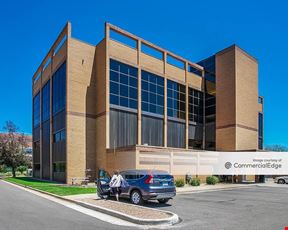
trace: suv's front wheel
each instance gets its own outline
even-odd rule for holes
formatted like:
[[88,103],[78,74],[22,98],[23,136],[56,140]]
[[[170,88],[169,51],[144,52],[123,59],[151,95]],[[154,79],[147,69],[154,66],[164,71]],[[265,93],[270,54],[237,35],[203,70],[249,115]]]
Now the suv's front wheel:
[[139,205],[143,204],[143,201],[142,196],[140,192],[141,191],[135,190],[130,194],[130,200],[132,204]]

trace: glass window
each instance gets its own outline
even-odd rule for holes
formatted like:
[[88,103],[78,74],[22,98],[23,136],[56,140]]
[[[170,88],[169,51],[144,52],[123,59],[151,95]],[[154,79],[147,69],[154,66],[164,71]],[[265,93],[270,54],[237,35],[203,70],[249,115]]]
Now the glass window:
[[50,115],[50,81],[48,81],[45,85],[42,90],[42,122],[43,122],[49,119]]
[[164,79],[161,77],[143,70],[141,73],[141,85],[142,105],[142,109],[143,111],[157,114],[162,115],[164,114],[164,108],[163,110],[164,100]]
[[189,89],[189,120],[198,123],[203,123],[203,93],[200,91],[190,88]]
[[138,95],[137,91],[138,87],[138,81],[137,76],[138,71],[137,68],[121,63],[112,59],[110,59],[110,104],[123,106],[124,107],[128,107],[133,109],[137,109],[138,107]]
[[65,172],[66,170],[66,163],[62,162],[55,162],[57,163],[53,163],[53,171],[54,173],[61,172]]
[[258,118],[258,139],[259,137],[258,146],[259,149],[263,149],[263,114],[261,113],[259,113]]
[[58,112],[64,109],[66,105],[66,63],[63,63],[53,75],[53,93],[52,97],[53,109],[53,115],[54,115]]
[[167,108],[168,116],[185,120],[186,112],[185,90],[185,86],[170,80],[167,80]]
[[63,141],[66,139],[66,133],[65,129],[60,131],[59,131],[55,133],[54,133],[53,137],[53,141],[54,143],[58,142]]
[[33,99],[33,126],[34,128],[38,126],[39,126],[40,122],[40,93],[38,93]]
[[216,97],[210,94],[206,93],[205,108],[205,113],[206,117],[213,116],[215,117],[216,111]]

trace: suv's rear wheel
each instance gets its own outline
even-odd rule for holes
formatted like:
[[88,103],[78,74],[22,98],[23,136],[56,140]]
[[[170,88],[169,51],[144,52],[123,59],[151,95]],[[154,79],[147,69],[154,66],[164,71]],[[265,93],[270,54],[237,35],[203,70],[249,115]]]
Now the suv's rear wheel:
[[158,199],[158,202],[162,204],[166,204],[169,200],[170,199]]
[[285,180],[283,179],[279,179],[278,182],[280,184],[285,184]]
[[142,196],[140,192],[141,191],[135,190],[130,194],[130,199],[131,203],[136,204],[134,205],[139,205],[143,204],[143,201]]

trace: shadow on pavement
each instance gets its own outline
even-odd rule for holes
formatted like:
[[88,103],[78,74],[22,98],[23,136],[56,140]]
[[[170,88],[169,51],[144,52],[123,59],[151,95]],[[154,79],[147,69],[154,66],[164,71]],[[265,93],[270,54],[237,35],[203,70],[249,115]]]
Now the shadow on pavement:
[[[158,208],[169,207],[173,205],[169,202],[173,202],[173,200],[171,200],[167,203],[165,204],[161,204],[157,201],[151,200],[147,201],[145,201],[142,206],[145,207],[154,208]],[[131,204],[130,200],[129,199],[121,198],[120,197],[119,202],[121,202]],[[114,197],[110,197],[106,200],[109,200],[116,201],[116,198]]]

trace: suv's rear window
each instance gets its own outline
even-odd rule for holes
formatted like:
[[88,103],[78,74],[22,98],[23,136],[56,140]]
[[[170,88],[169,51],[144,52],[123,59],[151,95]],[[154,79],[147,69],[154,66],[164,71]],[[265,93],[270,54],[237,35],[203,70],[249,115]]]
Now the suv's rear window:
[[125,174],[124,177],[126,180],[132,180],[139,179],[145,176],[142,174]]

